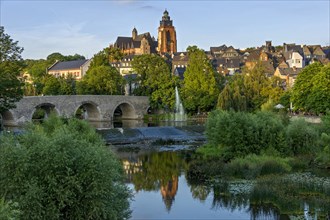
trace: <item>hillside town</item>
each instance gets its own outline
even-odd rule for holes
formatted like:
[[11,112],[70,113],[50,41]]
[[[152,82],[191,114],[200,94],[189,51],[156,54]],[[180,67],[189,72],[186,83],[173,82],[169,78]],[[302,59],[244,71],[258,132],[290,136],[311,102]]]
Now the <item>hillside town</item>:
[[303,42],[284,42],[280,45],[273,45],[273,39],[267,39],[258,46],[240,48],[220,42],[204,50],[197,45],[189,45],[185,50],[179,51],[178,40],[186,36],[176,34],[175,20],[165,8],[157,26],[157,37],[151,34],[154,30],[141,34],[132,22],[132,32],[124,36],[116,36],[90,59],[73,51],[70,55],[54,52],[41,59],[23,59],[21,42],[13,40],[5,31],[5,27],[0,26],[0,219],[111,219],[295,219],[330,219],[330,45],[310,45]]
[[[245,49],[238,49],[231,45],[212,46],[205,52],[216,72],[224,76],[231,76],[242,73],[242,68],[253,69],[258,62],[265,68],[267,76],[276,76],[282,79],[286,88],[292,87],[297,76],[304,67],[315,62],[326,64],[330,62],[330,46],[314,45],[309,45],[293,43],[284,43],[276,46],[272,45],[272,41],[268,40],[262,45]],[[118,48],[124,56],[118,60],[109,59],[110,64],[117,69],[122,76],[126,77],[129,75],[136,78],[136,74],[133,69],[131,62],[137,56],[145,54],[156,54],[162,57],[170,64],[172,73],[177,76],[182,80],[189,61],[188,53],[185,51],[177,51],[177,38],[175,28],[167,10],[165,10],[159,24],[157,41],[149,32],[139,34],[137,29],[134,27],[130,36],[118,36],[115,42],[110,45],[109,48]],[[67,61],[63,62],[57,61],[47,69],[48,74],[56,76],[66,76],[71,73],[77,80],[81,80],[86,73],[91,60],[80,60],[78,61]]]

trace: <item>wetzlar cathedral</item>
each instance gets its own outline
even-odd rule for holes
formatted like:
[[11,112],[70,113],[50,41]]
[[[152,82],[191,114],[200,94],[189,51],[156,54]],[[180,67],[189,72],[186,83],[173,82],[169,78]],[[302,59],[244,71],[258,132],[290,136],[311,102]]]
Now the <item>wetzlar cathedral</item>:
[[156,53],[163,54],[165,53],[172,54],[177,52],[177,43],[175,27],[173,26],[173,22],[170,18],[169,14],[166,9],[163,14],[162,19],[158,28],[158,37],[157,41],[151,36],[149,32],[141,34],[140,35],[135,27],[132,31],[132,37],[118,37],[115,43],[109,47],[120,48],[125,55],[138,55]]

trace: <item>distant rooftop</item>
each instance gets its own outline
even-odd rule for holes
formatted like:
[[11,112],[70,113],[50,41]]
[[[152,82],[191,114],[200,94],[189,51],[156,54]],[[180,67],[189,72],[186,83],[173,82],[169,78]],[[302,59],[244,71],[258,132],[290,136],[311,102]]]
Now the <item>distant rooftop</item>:
[[82,65],[88,61],[87,59],[83,60],[68,61],[58,62],[56,63],[52,66],[47,70],[62,70],[75,69],[79,69]]

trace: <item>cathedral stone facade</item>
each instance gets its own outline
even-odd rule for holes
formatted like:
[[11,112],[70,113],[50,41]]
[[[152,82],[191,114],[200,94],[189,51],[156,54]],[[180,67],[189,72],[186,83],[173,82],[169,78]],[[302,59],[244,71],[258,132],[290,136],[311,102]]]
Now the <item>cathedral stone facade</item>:
[[114,44],[109,47],[119,48],[125,55],[138,55],[156,53],[162,54],[167,53],[172,54],[177,52],[177,45],[176,34],[175,29],[173,25],[167,10],[165,10],[162,17],[158,31],[158,40],[157,42],[153,36],[152,38],[149,32],[141,34],[138,34],[137,28],[133,28],[131,37],[125,37],[119,36]]
[[123,53],[127,55],[136,55],[147,54],[156,53],[157,44],[157,40],[156,42],[153,36],[152,38],[149,32],[138,35],[137,29],[135,27],[132,31],[132,36],[130,37],[118,37],[113,47],[118,48],[120,48]]

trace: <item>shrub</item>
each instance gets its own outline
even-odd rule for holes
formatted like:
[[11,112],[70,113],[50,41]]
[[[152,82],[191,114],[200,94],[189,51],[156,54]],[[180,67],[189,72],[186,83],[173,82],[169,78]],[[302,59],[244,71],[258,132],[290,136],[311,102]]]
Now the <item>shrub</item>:
[[3,220],[10,220],[19,219],[20,212],[18,208],[18,204],[12,201],[6,202],[4,198],[0,199],[0,219]]
[[206,127],[206,134],[209,145],[219,147],[226,161],[236,157],[242,157],[252,153],[255,154],[260,154],[261,151],[269,148],[273,148],[284,154],[285,152],[285,135],[283,122],[278,116],[273,113],[267,112],[259,112],[255,114],[249,113],[229,111],[230,112],[220,111],[218,110],[211,113],[208,119]]
[[294,120],[288,125],[286,133],[287,139],[287,143],[288,147],[293,154],[293,155],[304,154],[312,153],[315,149],[317,147],[317,143],[319,136],[317,131],[307,122],[303,119],[296,119],[298,120]]
[[263,155],[259,156],[253,154],[247,156],[243,158],[237,158],[233,160],[225,166],[225,175],[230,176],[241,178],[252,179],[260,176],[272,174],[280,174],[289,172],[291,169],[290,164],[289,166],[290,159],[286,158],[275,157]]
[[123,182],[121,165],[114,155],[105,145],[102,140],[88,124],[76,119],[62,120],[52,117],[42,125],[35,125],[28,127],[24,133],[18,136],[7,135],[0,137],[0,196],[18,203],[21,212],[20,219],[124,219],[130,216],[129,205],[130,192]]

